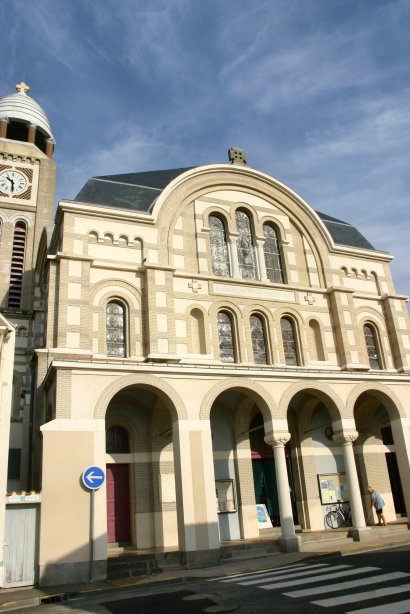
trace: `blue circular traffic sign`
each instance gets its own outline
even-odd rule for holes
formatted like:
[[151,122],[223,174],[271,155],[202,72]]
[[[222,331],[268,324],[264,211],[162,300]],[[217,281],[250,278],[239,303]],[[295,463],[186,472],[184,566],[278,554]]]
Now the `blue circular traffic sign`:
[[101,487],[104,483],[105,479],[105,475],[104,470],[97,466],[88,466],[84,471],[82,475],[82,481],[85,487],[92,490],[95,490]]

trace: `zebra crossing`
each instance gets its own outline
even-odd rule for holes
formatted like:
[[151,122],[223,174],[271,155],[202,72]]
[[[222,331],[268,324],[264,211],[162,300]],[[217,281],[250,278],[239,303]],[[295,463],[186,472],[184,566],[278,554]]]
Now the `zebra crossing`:
[[[290,566],[235,575],[218,579],[220,584],[230,584],[235,583],[242,586],[258,588],[268,591],[279,591],[281,595],[295,599],[301,598],[308,599],[310,604],[326,608],[342,608],[346,614],[410,614],[410,573],[400,571],[390,572],[384,572],[380,567],[370,566],[355,566],[348,564],[337,564],[321,563],[309,564],[304,562]],[[389,602],[385,604],[387,597]]]

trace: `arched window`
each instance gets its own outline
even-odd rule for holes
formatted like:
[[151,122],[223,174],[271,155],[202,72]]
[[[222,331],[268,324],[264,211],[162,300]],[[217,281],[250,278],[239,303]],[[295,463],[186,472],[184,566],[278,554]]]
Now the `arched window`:
[[129,453],[130,450],[129,445],[129,436],[127,431],[123,427],[116,425],[109,427],[106,433],[106,453]]
[[238,235],[237,247],[239,268],[243,279],[257,279],[257,272],[255,252],[250,218],[246,212],[242,210],[238,210],[236,213],[236,223]]
[[310,347],[311,360],[321,361],[325,360],[322,339],[319,323],[315,320],[311,320],[309,323],[309,332],[310,340],[309,349]]
[[220,360],[227,362],[235,362],[235,352],[232,320],[231,316],[227,312],[221,311],[218,314],[217,320],[220,354]]
[[191,353],[198,354],[205,354],[206,351],[204,320],[203,312],[199,309],[193,309],[190,314],[189,348]]
[[230,269],[229,252],[226,234],[226,230],[224,222],[220,217],[213,215],[209,216],[211,256],[213,273],[216,275],[226,277],[230,276]]
[[290,318],[285,317],[281,319],[281,327],[285,359],[285,363],[289,365],[297,365],[299,364],[295,331],[294,324]]
[[250,325],[254,362],[258,364],[267,364],[268,362],[266,346],[265,333],[265,329],[263,320],[260,316],[253,314],[250,318]]
[[267,276],[270,281],[276,283],[284,283],[284,275],[280,245],[280,240],[279,233],[273,225],[267,223],[263,225],[263,231],[265,239],[264,248],[264,253]]
[[376,332],[373,326],[367,323],[364,327],[364,334],[367,351],[370,367],[373,369],[382,369],[381,365],[380,354],[377,341],[377,337]]
[[20,308],[21,304],[22,282],[23,282],[24,264],[26,243],[27,225],[23,222],[17,222],[15,226],[13,241],[13,245],[11,265],[10,282],[8,300],[8,307],[13,308]]
[[107,356],[120,357],[125,357],[125,310],[123,305],[116,301],[111,301],[107,304],[106,311],[106,344]]

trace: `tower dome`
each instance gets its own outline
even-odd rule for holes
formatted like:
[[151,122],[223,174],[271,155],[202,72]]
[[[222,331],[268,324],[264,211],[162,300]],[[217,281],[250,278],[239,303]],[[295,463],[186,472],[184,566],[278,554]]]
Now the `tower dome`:
[[23,82],[16,85],[17,93],[4,96],[0,100],[0,122],[3,128],[0,133],[1,136],[11,139],[35,143],[45,153],[51,154],[55,143],[50,124],[48,119],[44,111],[38,103],[26,93],[30,88]]

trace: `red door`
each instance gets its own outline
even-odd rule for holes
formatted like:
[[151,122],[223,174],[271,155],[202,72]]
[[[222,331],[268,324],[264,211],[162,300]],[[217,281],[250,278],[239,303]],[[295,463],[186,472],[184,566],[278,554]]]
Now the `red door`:
[[109,543],[126,542],[130,542],[130,507],[129,484],[129,466],[126,464],[108,464],[106,473],[107,481],[107,530]]

